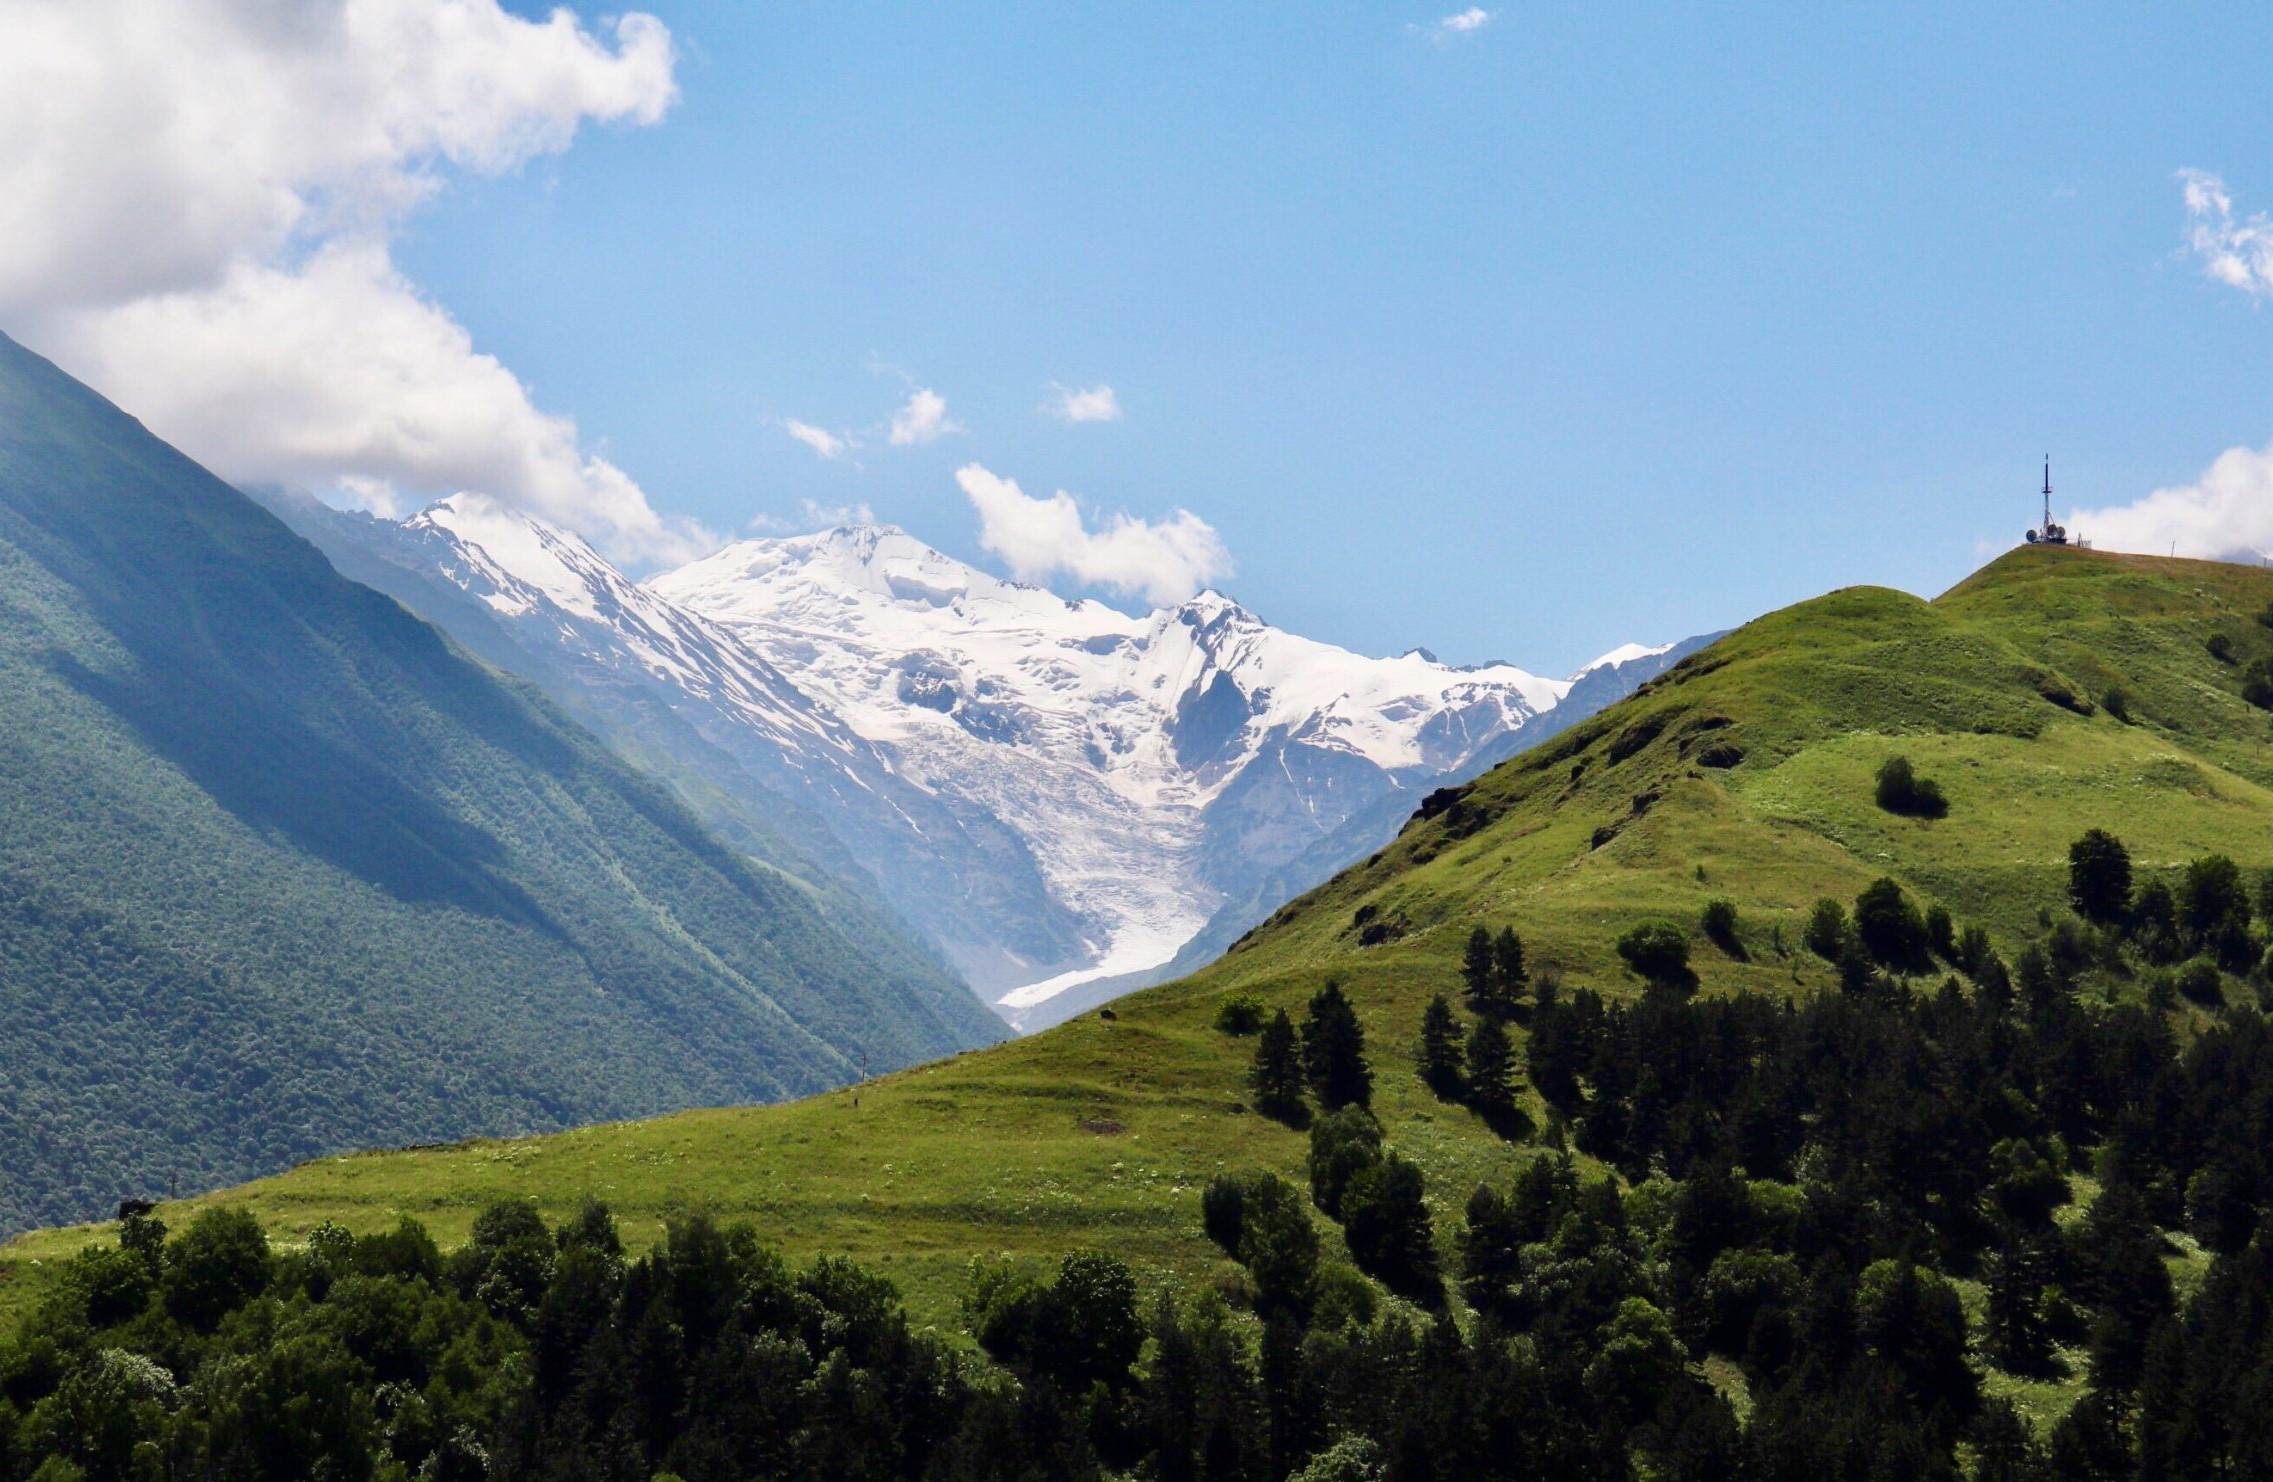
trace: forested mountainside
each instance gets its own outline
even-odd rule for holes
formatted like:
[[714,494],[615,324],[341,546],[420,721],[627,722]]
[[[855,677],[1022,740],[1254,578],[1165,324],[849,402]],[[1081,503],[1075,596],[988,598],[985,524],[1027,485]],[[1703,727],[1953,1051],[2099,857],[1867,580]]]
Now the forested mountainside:
[[[857,1436],[900,1473],[1214,1476],[2189,1477],[2256,1475],[2273,1456],[2263,1417],[2273,1363],[2273,1035],[2266,1027],[2273,857],[2273,575],[2252,568],[2041,549],[2005,557],[1936,601],[1854,588],[1760,618],[1554,742],[1430,800],[1387,850],[1285,908],[1211,968],[1024,1040],[791,1104],[320,1163],[157,1212],[199,1239],[116,1280],[143,1295],[97,1313],[96,1296],[150,1231],[46,1233],[9,1249],[16,1308],[77,1333],[14,1399],[27,1458],[60,1444],[66,1377],[108,1374],[108,1352],[162,1354],[173,1300],[227,1220],[374,1278],[412,1282],[441,1330],[486,1332],[497,1361],[468,1372],[539,1376],[475,1395],[438,1359],[401,1362],[514,1469],[725,1477],[756,1467],[730,1436],[788,1436],[793,1467]],[[313,1280],[288,1251],[241,1329],[301,1333],[348,1390],[372,1382],[356,1310],[297,1305]],[[198,1389],[138,1421],[152,1437],[223,1435],[224,1393]],[[890,1405],[905,1385],[949,1386],[953,1414]],[[442,1442],[406,1426],[394,1461],[424,1466]],[[625,1266],[573,1254],[621,1239]],[[397,1225],[423,1210],[437,1254]]]
[[43,360],[0,339],[0,1168],[0,1228],[91,1216],[127,1197],[238,1179],[346,1147],[537,1130],[698,1105],[780,1099],[989,1041],[997,1025],[952,974],[785,852],[764,864],[715,840],[664,789],[634,772],[524,686],[487,670],[391,600],[341,578],[311,545]]

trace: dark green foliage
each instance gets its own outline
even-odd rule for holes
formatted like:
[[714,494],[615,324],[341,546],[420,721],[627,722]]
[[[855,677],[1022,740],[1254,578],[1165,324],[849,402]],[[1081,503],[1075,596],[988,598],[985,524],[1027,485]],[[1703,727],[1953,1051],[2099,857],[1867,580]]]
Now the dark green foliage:
[[1465,1050],[1465,1092],[1468,1102],[1487,1118],[1503,1117],[1514,1108],[1515,1072],[1513,1047],[1506,1029],[1494,1019],[1479,1019],[1469,1032]]
[[1321,1115],[1311,1126],[1307,1165],[1313,1200],[1328,1216],[1340,1218],[1343,1191],[1357,1173],[1379,1161],[1382,1155],[1382,1132],[1378,1123],[1364,1107],[1350,1106]]
[[242,1209],[221,1208],[208,1211],[193,1221],[166,1255],[163,1284],[165,1309],[176,1321],[199,1331],[212,1331],[221,1318],[264,1290],[269,1278],[269,1250],[265,1235],[254,1217]]
[[1253,994],[1242,992],[1233,992],[1223,995],[1218,1005],[1214,1020],[1215,1028],[1220,1032],[1235,1036],[1243,1036],[1257,1032],[1265,1021],[1265,1004]]
[[1893,879],[1883,878],[1869,886],[1857,897],[1853,918],[1856,939],[1875,963],[1902,972],[1924,972],[1930,968],[1930,940],[1924,919]]
[[1433,1301],[1441,1294],[1441,1281],[1425,1202],[1423,1174],[1414,1164],[1392,1153],[1355,1171],[1340,1194],[1340,1215],[1348,1245],[1361,1270],[1376,1277],[1393,1290],[1418,1300]]
[[1701,924],[1704,935],[1730,957],[1740,961],[1749,959],[1740,938],[1738,930],[1738,912],[1734,903],[1725,899],[1716,899],[1707,903],[1702,913]]
[[1204,1186],[1201,1200],[1203,1229],[1208,1237],[1228,1254],[1235,1255],[1244,1229],[1246,1180],[1225,1175],[1216,1175]]
[[2079,915],[2097,923],[2121,922],[2129,911],[2133,873],[2128,852],[2118,838],[2101,829],[2091,829],[2074,842],[2069,851],[2069,901]]
[[1686,991],[1696,987],[1696,978],[1689,966],[1689,949],[1686,933],[1675,923],[1663,921],[1637,923],[1618,938],[1616,949],[1629,968],[1652,985]]
[[1255,1282],[1257,1306],[1266,1316],[1281,1313],[1298,1317],[1308,1314],[1313,1297],[1319,1265],[1319,1241],[1298,1189],[1273,1173],[1249,1176],[1242,1184],[1240,1234],[1228,1252],[1248,1268]]
[[1361,1023],[1338,981],[1329,980],[1310,999],[1301,1034],[1301,1058],[1305,1077],[1320,1106],[1328,1110],[1370,1103],[1372,1076],[1364,1056],[1365,1040]]
[[2133,704],[2129,691],[2119,684],[2106,689],[2099,697],[2099,704],[2110,716],[2125,724],[2131,724],[2133,719],[2132,708]]
[[1502,1017],[1512,1014],[1519,1007],[1530,979],[1523,943],[1512,927],[1503,927],[1496,937],[1480,925],[1471,931],[1464,949],[1462,974],[1466,1000],[1471,1010],[1479,1014]]
[[2261,709],[2273,710],[2273,658],[2259,658],[2251,663],[2243,672],[2241,680],[2241,695],[2246,702]]
[[2236,863],[2227,857],[2212,855],[2189,862],[2177,894],[2178,922],[2182,943],[2192,952],[2208,954],[2232,971],[2241,972],[2254,965],[2257,955],[2249,933],[2252,912],[2248,894]]
[[1298,1124],[1306,1114],[1305,1090],[1306,1080],[1295,1028],[1286,1011],[1280,1008],[1262,1029],[1251,1065],[1249,1082],[1258,1112],[1289,1124]]
[[2176,974],[2173,984],[2177,992],[2194,1003],[2208,1007],[2220,1006],[2224,1001],[2223,976],[2216,962],[2206,958],[2196,958],[2183,965]]
[[1948,804],[1938,784],[1916,776],[1913,766],[1905,756],[1894,756],[1883,763],[1877,773],[1875,795],[1878,806],[1888,812],[1911,817],[1938,819],[1948,814]]
[[9,744],[0,814],[0,1168],[0,1232],[108,1211],[123,1197],[232,1182],[338,1148],[525,1131],[815,1091],[849,1079],[862,1051],[882,1069],[981,1043],[1002,1031],[975,997],[845,895],[754,863],[708,836],[685,808],[517,683],[500,679],[387,598],[349,582],[282,524],[40,359],[0,339],[0,730]]
[[1926,934],[1931,951],[1944,962],[1961,967],[1965,965],[1953,917],[1946,907],[1937,902],[1928,907],[1925,917]]
[[1824,898],[1818,900],[1811,910],[1802,938],[1803,945],[1811,952],[1829,962],[1838,961],[1847,936],[1847,918],[1845,908],[1836,900]]
[[2229,665],[2235,662],[2235,651],[2232,638],[2227,633],[2217,632],[2209,635],[2205,640],[2205,649],[2218,662]]
[[1440,994],[1432,997],[1425,1010],[1416,1045],[1416,1069],[1423,1082],[1439,1099],[1451,1099],[1460,1093],[1462,1078],[1462,1042],[1457,1019],[1448,1000]]

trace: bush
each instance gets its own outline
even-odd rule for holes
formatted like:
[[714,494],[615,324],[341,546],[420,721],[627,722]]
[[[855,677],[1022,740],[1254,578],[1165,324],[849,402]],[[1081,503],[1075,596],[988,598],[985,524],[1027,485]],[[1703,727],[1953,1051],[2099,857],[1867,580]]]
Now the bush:
[[200,1214],[168,1250],[164,1281],[166,1310],[178,1321],[200,1331],[210,1331],[228,1314],[265,1290],[269,1277],[269,1251],[266,1237],[254,1215],[241,1208],[215,1208]]
[[1236,1257],[1244,1227],[1245,1184],[1241,1179],[1220,1175],[1210,1179],[1204,1188],[1201,1201],[1203,1229],[1209,1238],[1229,1255]]
[[1923,918],[1892,878],[1880,878],[1857,897],[1854,919],[1856,937],[1873,960],[1880,964],[1906,973],[1928,969],[1928,934]]
[[1417,1166],[1392,1154],[1354,1174],[1340,1199],[1346,1240],[1359,1267],[1403,1295],[1425,1299],[1441,1291],[1437,1258],[1424,1197],[1424,1178]]
[[1708,903],[1703,910],[1701,924],[1705,936],[1729,956],[1738,960],[1745,960],[1747,956],[1738,934],[1739,914],[1734,903],[1725,899],[1716,899]]
[[2132,722],[2132,701],[2127,691],[2120,686],[2112,686],[2101,694],[2099,703],[2109,714],[2119,721],[2128,724]]
[[2232,640],[2226,633],[2212,633],[2205,641],[2205,647],[2209,654],[2220,663],[2231,665],[2234,661],[2234,650]]
[[1812,908],[1802,939],[1803,945],[1811,952],[1829,962],[1836,962],[1840,956],[1848,925],[1845,909],[1838,901],[1822,897]]
[[1214,1027],[1220,1032],[1235,1036],[1243,1036],[1257,1032],[1265,1022],[1266,1006],[1256,995],[1244,992],[1232,992],[1224,995],[1219,1002],[1214,1020]]
[[1616,949],[1629,968],[1654,985],[1678,988],[1694,988],[1697,979],[1689,967],[1689,947],[1686,935],[1679,926],[1667,921],[1650,921],[1633,926],[1617,940]]
[[1876,799],[1880,809],[1899,815],[1923,818],[1941,818],[1949,811],[1946,799],[1937,783],[1917,777],[1910,761],[1905,756],[1894,756],[1883,763],[1877,774]]
[[2126,847],[2113,835],[2096,827],[2078,838],[2070,847],[2068,897],[2073,908],[2086,919],[2103,923],[2120,921],[2129,910],[2132,879],[2131,864]]
[[2178,992],[2192,1002],[2207,1007],[2217,1007],[2224,1003],[2223,976],[2216,963],[2206,958],[2195,958],[2181,967],[2175,977],[2175,986]]
[[2259,659],[2244,671],[2241,692],[2245,701],[2261,709],[2273,710],[2273,660]]
[[1925,920],[1928,941],[1934,953],[1944,961],[1954,965],[1962,965],[1962,960],[1954,920],[1946,907],[1937,902],[1927,909]]

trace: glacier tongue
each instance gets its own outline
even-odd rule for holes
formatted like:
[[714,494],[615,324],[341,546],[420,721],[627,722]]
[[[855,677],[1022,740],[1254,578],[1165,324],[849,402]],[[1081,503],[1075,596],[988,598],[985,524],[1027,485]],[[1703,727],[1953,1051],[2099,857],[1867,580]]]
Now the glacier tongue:
[[389,590],[490,658],[538,683],[631,755],[665,773],[730,838],[736,810],[790,836],[820,865],[877,890],[1015,1024],[1034,1028],[1166,970],[1193,968],[1283,901],[1387,840],[1427,790],[1466,777],[1624,693],[1695,645],[1619,649],[1563,681],[1500,663],[1456,669],[1417,649],[1395,658],[1365,657],[1274,628],[1218,591],[1136,616],[981,572],[890,526],[864,525],[740,544],[635,584],[575,536],[477,495],[458,495],[399,523],[298,511],[299,529],[335,555],[381,559]]

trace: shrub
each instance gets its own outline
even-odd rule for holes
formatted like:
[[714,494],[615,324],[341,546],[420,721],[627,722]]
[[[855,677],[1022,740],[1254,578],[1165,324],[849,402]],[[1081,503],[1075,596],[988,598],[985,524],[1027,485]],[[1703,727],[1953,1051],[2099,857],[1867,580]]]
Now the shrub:
[[1928,935],[1923,918],[1892,878],[1880,878],[1857,897],[1854,919],[1856,936],[1871,958],[1880,964],[1901,971],[1922,971],[1930,965],[1927,958]]
[[2234,661],[2234,651],[2232,639],[2224,632],[2210,634],[2205,641],[2205,647],[2209,654],[2220,663],[2231,665]]
[[1877,774],[1876,797],[1879,808],[1897,815],[1924,818],[1939,818],[1947,814],[1948,804],[1938,784],[1930,780],[1919,778],[1907,756],[1893,756],[1883,763]]
[[1953,918],[1945,906],[1937,902],[1926,911],[1925,922],[1928,942],[1934,953],[1944,961],[1954,965],[1961,965],[1962,960]]
[[2181,967],[2175,976],[2175,986],[2178,992],[2190,1001],[2206,1007],[2216,1007],[2224,1003],[2223,976],[2216,963],[2206,958],[2195,958]]
[[1235,1036],[1243,1036],[1257,1032],[1265,1021],[1266,1006],[1257,996],[1245,992],[1233,992],[1223,996],[1218,1005],[1214,1020],[1215,1027],[1218,1031]]
[[1629,968],[1654,985],[1681,988],[1694,988],[1696,979],[1689,967],[1689,950],[1687,936],[1679,926],[1667,921],[1650,921],[1633,926],[1617,940],[1616,949]]
[[1208,1237],[1228,1254],[1236,1256],[1244,1227],[1245,1183],[1241,1179],[1220,1175],[1210,1179],[1204,1188],[1201,1201],[1203,1228]]
[[2070,847],[2068,897],[2078,914],[2097,923],[2120,921],[2129,910],[2132,878],[2131,865],[2126,847],[2114,835],[2095,827],[2076,840]]
[[2120,686],[2112,686],[2100,695],[2100,704],[2112,717],[2128,725],[2132,720],[2132,701],[2127,691]]
[[2244,672],[2241,693],[2247,702],[2261,709],[2273,709],[2273,660],[2259,659]]
[[1343,1192],[1341,1216],[1349,1249],[1361,1269],[1375,1276],[1398,1293],[1424,1299],[1441,1289],[1438,1265],[1424,1194],[1424,1177],[1415,1165],[1400,1157],[1391,1155],[1356,1172]]
[[1716,899],[1707,903],[1702,913],[1701,922],[1704,935],[1730,957],[1743,961],[1747,955],[1738,934],[1738,912],[1734,903],[1725,899]]
[[1812,908],[1802,939],[1803,945],[1811,952],[1827,961],[1836,962],[1840,955],[1848,924],[1845,910],[1838,901],[1822,897]]

